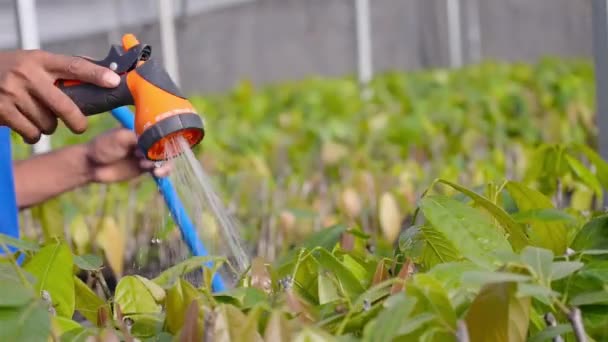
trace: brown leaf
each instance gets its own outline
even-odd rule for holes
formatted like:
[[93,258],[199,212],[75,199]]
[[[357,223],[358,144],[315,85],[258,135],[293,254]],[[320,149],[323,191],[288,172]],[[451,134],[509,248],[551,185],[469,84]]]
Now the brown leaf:
[[286,299],[287,305],[292,313],[296,314],[302,323],[312,323],[314,320],[312,316],[308,311],[306,307],[302,302],[297,296],[291,288],[286,290]]
[[197,301],[193,300],[188,307],[183,327],[182,327],[180,335],[180,342],[200,342],[202,337],[199,331],[198,322],[198,315],[199,307]]
[[251,267],[251,286],[259,289],[263,291],[268,294],[272,291],[272,282],[271,277],[265,265],[264,261],[261,257],[257,257],[252,260]]
[[343,250],[348,251],[352,251],[354,247],[355,239],[354,235],[348,232],[342,232],[340,240],[340,244]]
[[120,342],[119,338],[113,329],[103,329],[98,336],[98,341],[103,342]]
[[378,264],[375,271],[372,282],[372,285],[375,285],[384,281],[388,279],[389,275],[387,269],[386,270],[385,260],[381,260]]
[[395,294],[403,290],[405,283],[409,278],[414,271],[414,265],[411,259],[407,258],[397,277],[398,278],[402,280],[397,282],[392,285],[390,293]]
[[97,326],[99,327],[103,327],[107,326],[109,318],[109,314],[107,306],[103,306],[98,309],[97,316]]
[[265,330],[264,337],[264,341],[273,342],[283,342],[291,341],[292,329],[290,322],[284,317],[284,313],[278,310],[272,311],[272,313],[268,323]]

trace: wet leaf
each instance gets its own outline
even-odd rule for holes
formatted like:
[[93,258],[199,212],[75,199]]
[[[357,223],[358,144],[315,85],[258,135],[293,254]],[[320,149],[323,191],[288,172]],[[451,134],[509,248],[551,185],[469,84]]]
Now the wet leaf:
[[402,216],[394,196],[390,193],[386,192],[381,197],[379,203],[379,215],[380,225],[386,239],[391,243],[395,242],[400,233]]
[[42,295],[42,291],[46,291],[50,294],[52,302],[58,315],[65,317],[71,318],[75,307],[75,292],[73,276],[73,263],[72,254],[69,248],[64,243],[55,243],[44,247],[29,261],[24,265],[24,269],[36,277],[37,281],[35,287],[39,294]]
[[435,228],[428,225],[421,227],[422,237],[425,243],[422,251],[421,260],[426,269],[430,269],[435,265],[462,259],[462,256],[449,240]]
[[486,198],[469,189],[443,179],[439,179],[438,182],[448,185],[461,192],[469,197],[486,210],[497,220],[509,235],[509,240],[515,251],[518,251],[528,244],[528,239],[522,226],[520,225],[501,208],[496,205]]
[[463,256],[480,265],[487,267],[492,267],[496,261],[495,252],[510,251],[511,247],[506,239],[493,223],[482,213],[478,210],[470,207],[456,200],[441,196],[425,196],[421,202],[421,208],[425,216],[431,223],[435,229],[444,235]]
[[480,341],[526,341],[529,323],[530,307],[530,298],[517,298],[515,295],[517,288],[516,283],[508,282],[503,283],[495,283],[484,286],[475,298],[468,311],[466,317],[466,321],[471,342]]

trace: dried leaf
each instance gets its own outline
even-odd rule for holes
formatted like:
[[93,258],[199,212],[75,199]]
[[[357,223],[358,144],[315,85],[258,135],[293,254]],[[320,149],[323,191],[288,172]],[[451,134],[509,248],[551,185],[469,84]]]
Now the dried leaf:
[[387,269],[386,270],[385,260],[381,260],[377,265],[373,278],[372,282],[372,286],[382,282],[388,279],[389,275]]
[[399,235],[401,228],[401,214],[398,206],[396,201],[394,197],[391,193],[385,192],[381,197],[379,205],[379,213],[380,225],[385,237],[391,244],[395,242]]
[[201,329],[199,329],[198,315],[200,310],[198,304],[196,300],[193,300],[188,307],[187,311],[186,311],[184,323],[180,333],[180,342],[199,342],[202,338]]
[[414,265],[411,259],[407,258],[397,277],[398,278],[402,280],[402,281],[397,282],[392,285],[390,293],[395,294],[403,290],[405,282],[406,282],[414,271]]
[[352,251],[354,247],[355,240],[355,236],[349,232],[343,232],[341,235],[340,241],[340,245],[343,250],[348,251]]
[[323,163],[328,165],[332,165],[338,162],[348,154],[348,151],[346,147],[340,144],[332,142],[325,142],[322,147],[321,156]]

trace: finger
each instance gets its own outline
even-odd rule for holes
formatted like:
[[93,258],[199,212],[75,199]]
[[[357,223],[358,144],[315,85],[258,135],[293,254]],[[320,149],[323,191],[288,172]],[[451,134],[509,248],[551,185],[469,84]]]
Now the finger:
[[17,103],[17,107],[20,111],[23,114],[43,133],[48,135],[52,134],[56,130],[58,123],[56,116],[46,107],[40,104],[41,103],[27,94],[24,94]]
[[153,170],[153,173],[155,177],[159,178],[163,178],[169,176],[172,171],[172,164],[170,163],[165,163],[160,167],[158,167]]
[[86,83],[91,83],[103,87],[112,88],[118,86],[120,82],[120,76],[108,68],[97,65],[90,61],[84,58],[75,56],[68,56],[48,53],[40,57],[43,58],[43,65],[58,78],[78,80],[82,81]]
[[3,124],[9,127],[16,132],[23,138],[26,143],[30,144],[34,144],[40,140],[41,133],[39,129],[26,117],[15,107],[11,106],[9,107],[0,109],[0,110],[5,116]]
[[95,172],[95,176],[98,181],[104,183],[109,183],[123,181],[128,180],[140,175],[143,171],[139,167],[137,159],[125,159],[118,162],[105,166],[97,168]]
[[93,155],[95,160],[99,163],[105,164],[108,163],[112,163],[118,160],[123,159],[133,154],[137,143],[137,138],[134,132],[127,129],[117,128],[108,131],[96,138],[93,142]]
[[56,116],[60,118],[71,131],[78,134],[83,133],[87,128],[87,120],[75,103],[64,93],[57,87],[53,83],[53,79],[47,74],[41,71],[40,74],[36,76],[39,82],[31,82],[29,86],[30,91],[41,104],[51,110]]

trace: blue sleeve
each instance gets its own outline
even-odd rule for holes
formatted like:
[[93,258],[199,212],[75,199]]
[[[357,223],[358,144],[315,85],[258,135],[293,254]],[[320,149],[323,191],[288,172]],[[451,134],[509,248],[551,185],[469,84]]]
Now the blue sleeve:
[[13,168],[10,134],[10,129],[0,125],[0,233],[2,233],[17,238],[19,237],[18,212],[14,185]]

